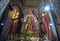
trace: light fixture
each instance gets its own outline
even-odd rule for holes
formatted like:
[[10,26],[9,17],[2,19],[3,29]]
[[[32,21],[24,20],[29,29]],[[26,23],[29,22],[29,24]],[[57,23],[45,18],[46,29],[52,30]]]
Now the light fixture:
[[52,24],[53,23],[48,24],[51,26]]
[[4,25],[4,23],[1,23],[1,25]]
[[50,6],[48,5],[47,4],[44,8],[45,11],[49,11],[50,10]]

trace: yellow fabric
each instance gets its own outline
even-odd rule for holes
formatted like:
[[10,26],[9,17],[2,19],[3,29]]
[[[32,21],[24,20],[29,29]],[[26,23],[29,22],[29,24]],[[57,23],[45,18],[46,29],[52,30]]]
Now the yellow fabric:
[[19,12],[15,12],[17,13],[11,15],[11,19],[15,19],[19,17]]
[[44,12],[43,14],[42,12],[42,16],[45,16]]
[[28,28],[28,24],[26,24],[25,27],[26,30]]

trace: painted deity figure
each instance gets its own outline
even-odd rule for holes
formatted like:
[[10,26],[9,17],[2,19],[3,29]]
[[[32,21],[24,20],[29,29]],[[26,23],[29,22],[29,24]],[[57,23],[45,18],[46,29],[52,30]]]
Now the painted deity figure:
[[34,31],[35,25],[32,20],[29,20],[29,24],[28,22],[29,26],[28,30],[30,31]]
[[25,26],[25,27],[28,31],[33,32],[34,31],[35,25],[31,19],[29,20],[28,21],[28,22]]

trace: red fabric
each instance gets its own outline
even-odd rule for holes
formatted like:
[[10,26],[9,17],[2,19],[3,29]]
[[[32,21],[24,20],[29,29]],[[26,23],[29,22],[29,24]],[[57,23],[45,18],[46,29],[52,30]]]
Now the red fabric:
[[[45,16],[47,22],[48,28],[50,23],[49,16],[48,15]],[[52,35],[52,30],[50,26],[49,31],[49,35],[48,33],[49,37],[52,37],[53,33]]]
[[18,19],[12,21],[12,25],[10,29],[10,32],[8,33],[12,34],[15,33],[18,23]]
[[48,15],[44,15],[46,16],[42,17],[43,28],[46,35],[47,34],[50,36],[48,37],[52,37],[52,29],[49,29],[50,20],[49,19]]
[[28,29],[28,30],[33,31],[34,31],[35,25],[33,22]]
[[48,34],[48,26],[44,18],[44,16],[42,19],[43,27],[45,34]]

